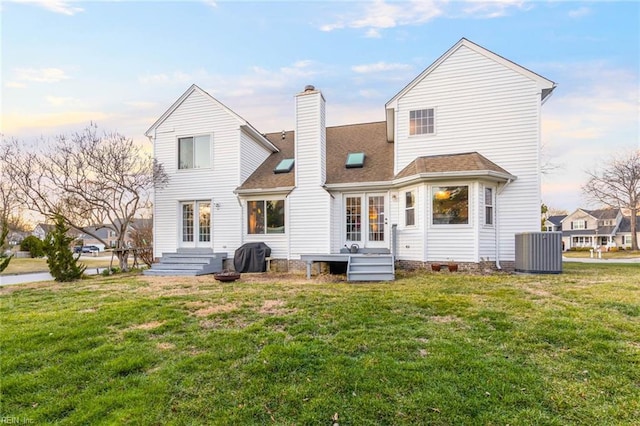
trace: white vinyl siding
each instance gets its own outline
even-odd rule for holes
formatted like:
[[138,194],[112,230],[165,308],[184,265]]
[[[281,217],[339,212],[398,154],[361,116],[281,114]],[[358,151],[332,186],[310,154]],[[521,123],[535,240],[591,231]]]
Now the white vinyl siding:
[[[500,223],[501,247],[501,259],[514,260],[514,236],[516,232],[539,231],[539,207],[541,196],[540,190],[539,163],[540,90],[534,81],[515,71],[466,47],[462,46],[398,100],[395,121],[397,125],[395,149],[396,155],[395,172],[399,172],[418,156],[441,155],[476,151],[517,177],[502,193],[495,219]],[[437,135],[409,136],[409,111],[437,105]]]
[[239,159],[240,163],[240,183],[243,183],[267,158],[271,153],[261,144],[260,144],[244,132],[241,132],[240,157]]
[[[198,91],[193,91],[155,131],[154,152],[155,158],[164,165],[170,177],[168,185],[164,188],[155,190],[154,215],[154,236],[155,256],[159,257],[165,252],[176,252],[180,231],[179,202],[190,200],[210,200],[212,204],[212,241],[208,244],[217,252],[228,252],[231,257],[235,249],[241,245],[242,227],[238,218],[242,217],[242,210],[233,192],[239,183],[240,122],[221,106],[215,103]],[[176,159],[178,138],[204,134],[211,134],[213,167],[206,169],[177,170],[178,165]]]

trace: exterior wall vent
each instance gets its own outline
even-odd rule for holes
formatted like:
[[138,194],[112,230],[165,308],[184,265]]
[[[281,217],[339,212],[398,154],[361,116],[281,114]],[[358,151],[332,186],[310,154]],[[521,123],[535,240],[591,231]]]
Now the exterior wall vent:
[[515,234],[515,268],[516,272],[534,273],[557,274],[562,272],[562,232],[529,232]]

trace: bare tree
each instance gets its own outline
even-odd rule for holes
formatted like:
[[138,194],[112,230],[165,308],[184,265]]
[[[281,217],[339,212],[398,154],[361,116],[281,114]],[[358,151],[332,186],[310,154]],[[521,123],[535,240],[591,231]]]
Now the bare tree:
[[[4,161],[0,162],[0,271],[5,270],[11,259],[11,255],[6,255],[5,252],[8,247],[6,240],[10,230],[12,219],[16,217],[15,213],[19,205],[16,188],[16,184],[15,180],[8,169],[3,165]],[[0,148],[0,158],[7,161],[14,153],[11,145],[7,145],[3,144]]]
[[603,164],[602,169],[595,169],[587,172],[590,178],[587,184],[583,187],[583,191],[590,199],[614,208],[628,209],[630,213],[631,231],[631,250],[638,250],[637,231],[637,215],[640,208],[640,150],[635,150],[611,157],[609,161]]
[[152,245],[153,239],[153,219],[138,219],[133,226],[133,229],[130,234],[131,239],[134,246],[137,250],[136,256],[150,268],[154,260],[153,255],[153,249]]
[[[108,242],[98,234],[95,225],[106,225],[116,232],[116,249],[125,248],[125,238],[136,214],[150,205],[151,192],[154,186],[162,187],[169,181],[163,167],[142,150],[133,140],[117,133],[106,133],[98,135],[97,126],[92,123],[81,132],[69,136],[61,135],[50,141],[43,141],[40,152],[29,150],[15,140],[8,144],[12,153],[11,158],[2,158],[3,166],[9,170],[19,190],[17,194],[26,207],[49,218],[59,214],[67,225],[93,237],[108,246]],[[126,253],[117,250],[121,270],[128,270]]]

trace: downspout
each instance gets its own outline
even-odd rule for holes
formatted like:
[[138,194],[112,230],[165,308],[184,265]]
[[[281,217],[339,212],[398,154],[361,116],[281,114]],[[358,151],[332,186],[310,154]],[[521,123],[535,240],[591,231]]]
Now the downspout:
[[499,226],[500,222],[499,219],[499,215],[498,200],[499,196],[504,190],[512,181],[512,179],[508,179],[506,183],[500,188],[500,186],[496,192],[495,202],[495,230],[496,252],[496,258],[495,262],[497,270],[502,270],[500,263],[500,237]]
[[244,211],[241,199],[240,200],[240,195],[236,194],[236,197],[238,204],[240,208],[240,217],[241,215],[240,222],[240,233],[241,239],[240,243],[241,247],[243,245],[245,241],[244,237],[245,233],[243,228],[245,223],[244,218]]

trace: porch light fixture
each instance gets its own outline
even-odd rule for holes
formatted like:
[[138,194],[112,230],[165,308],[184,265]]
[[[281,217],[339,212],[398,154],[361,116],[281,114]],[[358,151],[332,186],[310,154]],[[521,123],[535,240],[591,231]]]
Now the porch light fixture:
[[356,153],[348,153],[347,159],[345,165],[346,168],[362,168],[364,163],[365,158],[365,154],[363,152],[360,152]]
[[282,173],[289,173],[292,169],[294,165],[294,159],[292,158],[287,158],[289,159],[284,159],[280,161],[276,167],[274,168],[273,172],[277,174]]

